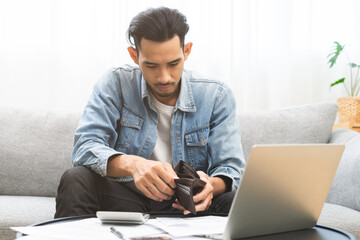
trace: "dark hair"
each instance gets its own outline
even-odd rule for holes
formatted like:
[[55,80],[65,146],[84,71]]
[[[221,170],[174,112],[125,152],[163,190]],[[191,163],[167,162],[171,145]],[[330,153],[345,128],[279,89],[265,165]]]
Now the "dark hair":
[[166,7],[161,7],[159,8],[151,8],[139,13],[138,15],[133,18],[130,24],[127,32],[127,36],[130,44],[135,45],[136,49],[140,49],[140,42],[142,38],[153,41],[159,42],[163,42],[172,39],[176,35],[178,35],[180,39],[180,43],[182,48],[184,47],[184,42],[185,36],[189,29],[186,17],[176,9],[170,9]]

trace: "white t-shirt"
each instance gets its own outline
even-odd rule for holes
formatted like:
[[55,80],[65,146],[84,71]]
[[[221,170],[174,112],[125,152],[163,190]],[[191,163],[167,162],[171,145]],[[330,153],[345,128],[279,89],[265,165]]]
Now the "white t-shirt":
[[174,110],[174,106],[166,105],[160,102],[150,93],[150,97],[158,113],[158,125],[157,123],[158,136],[154,150],[150,157],[150,160],[155,160],[170,163],[172,166],[173,161],[172,156],[171,137],[171,133],[172,115]]

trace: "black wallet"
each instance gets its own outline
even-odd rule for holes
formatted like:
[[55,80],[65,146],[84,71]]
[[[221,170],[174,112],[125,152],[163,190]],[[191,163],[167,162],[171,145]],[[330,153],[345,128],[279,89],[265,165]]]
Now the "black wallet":
[[185,209],[190,211],[192,214],[196,214],[195,204],[192,197],[202,190],[206,183],[200,179],[199,175],[196,172],[192,167],[185,162],[181,160],[175,167],[175,171],[179,179],[175,179],[176,186],[175,191],[175,195],[179,202]]

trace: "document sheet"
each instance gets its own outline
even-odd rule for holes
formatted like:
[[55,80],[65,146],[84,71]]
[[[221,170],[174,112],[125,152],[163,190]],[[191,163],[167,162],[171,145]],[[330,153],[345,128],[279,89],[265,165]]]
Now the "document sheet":
[[227,220],[227,217],[213,216],[206,216],[202,217],[170,218],[161,217],[148,220],[145,224],[137,225],[102,224],[98,218],[89,218],[81,220],[59,223],[50,224],[41,226],[17,227],[12,227],[12,229],[27,235],[18,239],[23,240],[32,240],[59,239],[66,240],[70,239],[89,240],[95,239],[99,240],[103,239],[112,240],[119,240],[119,237],[115,235],[110,231],[110,227],[113,227],[123,235],[124,239],[135,240],[145,240],[150,239],[153,237],[163,237],[169,239],[193,239],[212,234],[220,234],[224,232]]

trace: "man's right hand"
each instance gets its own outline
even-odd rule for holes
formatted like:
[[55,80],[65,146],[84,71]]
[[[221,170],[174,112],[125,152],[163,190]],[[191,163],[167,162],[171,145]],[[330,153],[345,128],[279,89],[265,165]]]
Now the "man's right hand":
[[148,160],[144,158],[138,156],[132,155],[117,155],[109,159],[107,175],[110,176],[117,177],[132,176],[135,184],[138,189],[143,192],[145,196],[156,201],[160,201],[167,200],[171,199],[175,192],[174,190],[176,186],[174,179],[178,178],[171,165],[168,163],[158,161]]

